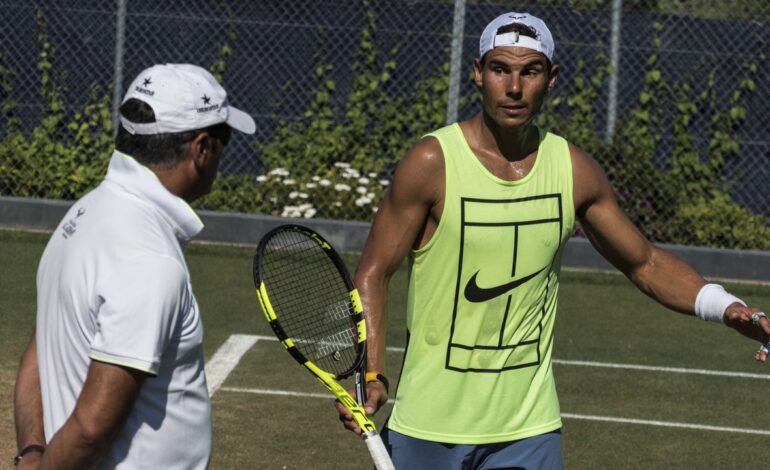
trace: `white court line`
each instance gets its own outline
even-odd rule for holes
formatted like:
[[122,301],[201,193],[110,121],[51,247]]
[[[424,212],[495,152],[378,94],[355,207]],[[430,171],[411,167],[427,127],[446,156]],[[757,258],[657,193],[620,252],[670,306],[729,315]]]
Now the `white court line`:
[[[567,360],[553,359],[554,364],[590,367],[648,371],[657,372],[687,374],[753,379],[770,380],[770,374],[763,374],[740,372],[699,369],[680,368],[619,363],[611,363],[588,361]],[[254,338],[254,341],[262,340],[277,341],[277,338],[273,336],[257,335],[252,336],[246,335],[234,335],[245,337]],[[405,349],[398,347],[386,347],[387,351],[394,352],[403,353]]]
[[[567,419],[584,420],[606,422],[664,427],[675,428],[683,428],[697,430],[760,435],[770,436],[770,431],[763,430],[716,426],[696,424],[637,419],[587,415],[583,415],[570,413],[561,413],[561,417]],[[281,390],[226,387],[222,387],[221,390],[229,392],[257,394],[259,395],[288,396],[305,398],[334,399],[334,396],[328,393],[310,393]],[[389,403],[393,403],[393,400],[388,400]]]
[[561,418],[585,420],[630,424],[648,425],[653,426],[677,428],[683,428],[699,430],[738,433],[770,436],[770,431],[766,430],[737,428],[695,424],[636,419],[586,415],[582,415],[567,413],[561,413]]
[[[308,393],[280,390],[221,387],[227,377],[237,365],[243,355],[259,340],[278,341],[274,336],[250,335],[232,335],[219,349],[206,366],[206,372],[210,396],[220,389],[231,392],[332,399],[331,395],[327,393]],[[770,380],[770,375],[737,372],[649,366],[644,365],[562,360],[554,359],[553,363],[567,365],[635,370],[671,373],[690,374]],[[761,435],[770,435],[770,431],[661,421],[562,413],[562,417],[566,419],[586,420],[676,428]],[[388,347],[387,351],[404,353],[404,348]]]
[[[770,374],[762,374],[739,372],[699,369],[679,368],[618,363],[610,363],[587,361],[566,360],[552,359],[554,364],[603,368],[610,368],[632,370],[639,370],[657,372],[688,374],[729,377],[770,380]],[[387,347],[387,351],[403,353],[405,348]]]
[[[219,390],[229,392],[246,393],[262,395],[285,396],[301,397],[306,398],[335,399],[334,395],[327,393],[318,393],[300,392],[284,390],[266,389],[243,388],[233,387],[223,387]],[[394,400],[390,399],[386,402],[393,404]]]
[[206,363],[205,370],[208,388],[208,392],[210,397],[220,388],[222,384],[238,363],[243,355],[260,339],[267,338],[258,336],[234,334],[230,336],[226,342],[219,348],[211,359]]
[[716,376],[742,378],[759,379],[770,380],[770,374],[762,374],[739,372],[709,370],[703,369],[676,368],[668,367],[650,366],[631,364],[604,363],[600,362],[565,360],[553,359],[552,362],[556,364],[605,368],[610,368],[659,372]]

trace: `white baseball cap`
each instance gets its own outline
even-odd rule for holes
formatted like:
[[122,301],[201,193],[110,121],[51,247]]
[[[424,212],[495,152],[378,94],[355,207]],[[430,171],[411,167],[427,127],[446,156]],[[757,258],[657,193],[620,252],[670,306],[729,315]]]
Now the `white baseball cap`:
[[206,69],[190,64],[163,64],[150,67],[141,72],[131,84],[123,99],[123,103],[132,98],[145,102],[154,110],[155,122],[147,123],[134,123],[121,115],[120,120],[123,127],[131,134],[149,135],[153,134],[176,133],[200,129],[226,122],[232,128],[247,134],[254,134],[256,127],[254,119],[246,113],[229,105],[226,91]]
[[[506,46],[514,46],[532,49],[542,53],[552,62],[555,49],[555,45],[550,31],[544,22],[539,18],[527,13],[510,12],[499,16],[487,25],[482,34],[480,40],[479,57],[483,57],[487,52],[497,47]],[[516,32],[497,34],[498,28],[516,23],[531,27],[536,33],[536,38],[527,37]]]

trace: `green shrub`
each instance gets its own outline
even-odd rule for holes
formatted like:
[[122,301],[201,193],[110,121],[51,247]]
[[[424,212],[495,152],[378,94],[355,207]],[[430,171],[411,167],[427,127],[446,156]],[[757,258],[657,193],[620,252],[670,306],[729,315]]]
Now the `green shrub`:
[[[40,94],[44,104],[38,124],[33,128],[30,135],[21,134],[19,121],[15,114],[15,100],[6,99],[3,109],[7,117],[6,134],[0,142],[0,189],[3,195],[59,199],[75,199],[96,185],[103,177],[112,147],[112,136],[113,130],[109,108],[109,94],[96,85],[92,86],[89,99],[82,110],[68,117],[63,97],[66,90],[58,81],[53,71],[53,58],[56,52],[49,40],[42,14],[38,13],[38,38],[40,49],[37,66],[40,73]],[[2,89],[9,95],[13,92],[8,79],[12,71],[1,66]]]
[[[659,55],[655,51],[648,58],[644,85],[635,108],[621,121],[610,144],[599,139],[595,135],[596,126],[593,103],[609,72],[603,55],[597,55],[592,77],[582,72],[585,63],[578,63],[573,93],[566,99],[556,98],[550,102],[540,122],[590,152],[604,169],[613,185],[620,207],[637,227],[652,241],[713,246],[730,246],[734,248],[755,249],[763,246],[756,235],[763,233],[761,227],[767,228],[767,218],[752,213],[729,198],[731,183],[723,174],[727,162],[740,156],[739,130],[745,118],[745,104],[754,92],[758,63],[766,58],[760,49],[755,59],[744,65],[746,76],[731,89],[729,101],[717,99],[717,81],[713,72],[702,90],[694,90],[684,78],[679,81],[666,81],[659,67]],[[699,210],[708,210],[709,204],[701,201],[715,201],[714,210],[730,210],[744,221],[743,226],[751,233],[744,236],[726,235],[720,224],[706,224],[707,234],[699,234],[696,242],[685,227]],[[710,116],[706,132],[709,143],[706,153],[699,151],[694,143],[697,131],[693,127],[695,114],[704,112]],[[655,162],[664,145],[662,135],[673,134],[673,143],[667,165],[661,166]],[[652,41],[656,51],[661,48],[660,23],[656,23]]]
[[220,178],[212,191],[200,204],[200,208],[214,208],[240,212],[254,212],[284,217],[305,218],[320,218],[335,219],[344,214],[351,220],[370,220],[389,184],[389,180],[381,178],[374,172],[366,173],[346,162],[336,162],[317,175],[305,172],[293,173],[284,168],[274,168],[265,174],[256,177],[250,176],[229,177]]
[[[214,192],[200,203],[206,207],[232,208],[276,215],[306,217],[311,214],[315,217],[369,221],[386,187],[381,182],[389,179],[397,162],[420,137],[444,124],[448,86],[448,63],[432,74],[425,72],[413,89],[400,95],[394,95],[386,91],[397,69],[396,56],[398,47],[391,50],[385,59],[376,46],[375,17],[368,7],[368,21],[361,33],[356,59],[352,67],[353,83],[341,109],[334,106],[337,84],[329,76],[332,68],[321,55],[315,70],[316,88],[302,120],[280,121],[272,141],[258,147],[263,165],[262,175],[255,177],[222,178],[216,183]],[[296,198],[312,201],[312,208],[302,201]],[[251,187],[235,189],[240,183]],[[332,183],[328,186],[321,186],[327,181]]]
[[669,223],[669,238],[673,240],[689,240],[688,244],[724,248],[748,248],[762,250],[770,250],[770,229],[764,216],[753,214],[747,209],[736,203],[726,194],[717,194],[710,198],[699,197],[692,201],[680,203],[675,216]]

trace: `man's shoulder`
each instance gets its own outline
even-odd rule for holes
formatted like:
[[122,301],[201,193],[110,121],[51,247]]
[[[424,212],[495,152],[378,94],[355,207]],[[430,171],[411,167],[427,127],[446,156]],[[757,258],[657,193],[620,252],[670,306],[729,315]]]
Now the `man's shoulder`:
[[444,156],[441,144],[435,135],[430,134],[423,137],[411,147],[402,161],[402,166],[419,167],[425,170],[437,170],[443,168]]
[[563,145],[569,146],[571,151],[574,145],[565,137],[560,134],[549,129],[544,128],[537,126],[535,126],[540,136],[541,145],[545,143],[549,145]]
[[435,137],[437,138],[445,136],[452,136],[457,135],[462,133],[461,128],[459,123],[453,123],[436,129],[425,135],[424,137]]
[[117,228],[128,228],[132,229],[142,228],[149,229],[153,227],[162,228],[163,222],[161,211],[156,203],[138,193],[130,191],[119,185],[105,180],[97,189],[92,192],[89,204],[94,210],[99,212],[103,223]]
[[120,252],[144,251],[168,253],[175,253],[176,238],[169,222],[165,220],[159,210],[151,203],[134,194],[125,191],[118,186],[103,182],[100,186],[74,204],[69,214],[75,218],[74,222],[78,224],[78,232],[82,232],[82,242],[95,252],[101,249],[109,252],[118,246]]

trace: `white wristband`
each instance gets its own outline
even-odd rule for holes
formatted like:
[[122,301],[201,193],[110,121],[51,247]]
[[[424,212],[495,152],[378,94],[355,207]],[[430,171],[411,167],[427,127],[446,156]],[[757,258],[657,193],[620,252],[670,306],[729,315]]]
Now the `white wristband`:
[[699,292],[696,298],[694,310],[696,315],[703,320],[724,323],[724,314],[727,307],[733,303],[737,302],[744,306],[747,306],[743,301],[729,293],[721,285],[715,284],[706,284]]

